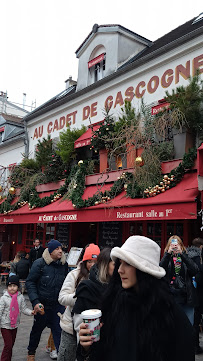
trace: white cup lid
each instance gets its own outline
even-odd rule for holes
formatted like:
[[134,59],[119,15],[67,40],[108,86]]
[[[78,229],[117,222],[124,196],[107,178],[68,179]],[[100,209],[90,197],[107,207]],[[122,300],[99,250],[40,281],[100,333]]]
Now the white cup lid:
[[93,319],[101,317],[102,313],[101,310],[95,309],[88,309],[90,310],[86,310],[81,313],[81,314],[84,320],[85,319]]

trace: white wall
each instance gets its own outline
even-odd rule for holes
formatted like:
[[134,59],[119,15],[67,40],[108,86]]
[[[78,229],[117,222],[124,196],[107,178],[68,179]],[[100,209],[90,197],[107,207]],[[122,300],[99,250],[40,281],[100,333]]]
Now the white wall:
[[[29,150],[33,152],[38,139],[46,138],[48,133],[53,137],[57,137],[62,130],[66,129],[65,122],[70,122],[71,128],[79,128],[83,125],[89,125],[89,117],[91,118],[91,122],[95,123],[102,120],[104,117],[103,113],[106,99],[111,96],[113,104],[111,111],[114,115],[119,115],[120,109],[119,98],[124,100],[127,96],[126,90],[131,86],[134,96],[132,102],[137,109],[140,104],[140,98],[137,97],[136,89],[145,90],[143,98],[146,104],[150,104],[164,98],[166,90],[171,91],[178,86],[182,85],[186,86],[189,82],[181,75],[176,80],[175,75],[179,65],[185,66],[189,63],[190,75],[193,75],[193,63],[195,58],[199,56],[199,63],[203,63],[203,38],[199,37],[178,48],[166,53],[158,58],[154,58],[135,69],[121,75],[94,90],[85,93],[71,102],[61,106],[54,110],[27,122],[30,148]],[[162,83],[163,75],[169,68],[172,73],[171,77],[172,81],[171,86],[165,87]],[[150,79],[156,75],[159,82],[156,91],[150,93],[149,86]],[[138,86],[141,81],[145,83],[143,88]],[[199,69],[203,69],[202,64]],[[108,46],[106,41],[106,46]]]

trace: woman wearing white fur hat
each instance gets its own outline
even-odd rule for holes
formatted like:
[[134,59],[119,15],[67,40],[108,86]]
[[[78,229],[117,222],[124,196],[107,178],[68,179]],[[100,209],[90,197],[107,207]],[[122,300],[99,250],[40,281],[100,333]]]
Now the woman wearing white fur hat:
[[189,361],[195,360],[193,338],[193,330],[191,325],[186,316],[174,301],[167,283],[164,278],[165,274],[165,270],[159,266],[160,256],[160,247],[152,240],[146,237],[140,236],[131,236],[126,241],[121,248],[117,247],[113,248],[111,252],[111,257],[115,264],[115,270],[103,301],[102,314],[102,319],[101,338],[99,342],[93,342],[93,337],[88,333],[86,324],[82,323],[80,327],[80,343],[84,357],[91,361],[98,361],[102,360],[109,361],[176,361],[180,360]]

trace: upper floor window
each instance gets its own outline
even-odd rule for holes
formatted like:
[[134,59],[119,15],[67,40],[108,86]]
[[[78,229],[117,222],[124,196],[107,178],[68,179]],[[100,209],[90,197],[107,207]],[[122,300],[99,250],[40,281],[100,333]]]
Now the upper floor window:
[[94,78],[95,82],[103,78],[104,77],[105,65],[105,57],[103,60],[95,65],[94,74]]
[[91,80],[90,83],[92,83],[102,79],[105,75],[106,61],[106,51],[104,47],[105,46],[99,45],[101,46],[96,47],[92,53],[89,59],[88,63],[89,75]]

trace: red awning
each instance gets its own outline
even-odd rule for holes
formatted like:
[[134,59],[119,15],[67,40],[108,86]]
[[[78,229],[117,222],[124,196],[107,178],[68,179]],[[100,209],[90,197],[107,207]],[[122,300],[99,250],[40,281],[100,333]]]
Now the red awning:
[[[166,220],[189,219],[197,219],[197,206],[195,199],[199,193],[197,185],[197,173],[188,173],[178,185],[154,197],[144,199],[140,198],[132,199],[126,197],[126,192],[124,191],[110,202],[83,209],[75,210],[71,201],[63,201],[59,200],[42,208],[36,208],[30,211],[27,205],[5,216],[0,216],[0,224],[17,224],[36,223],[87,222],[116,221]],[[93,185],[86,188],[82,199],[87,199],[98,191],[98,186]],[[111,188],[112,184],[110,183],[104,185],[101,190],[103,191]]]
[[[90,145],[91,141],[91,138],[93,134],[92,132],[92,128],[90,126],[87,131],[80,136],[74,143],[74,147],[75,149],[89,145]],[[93,131],[96,131],[101,125],[101,121],[100,124],[93,125]]]
[[104,58],[105,54],[103,53],[101,54],[88,62],[88,69],[97,64],[101,62]]

